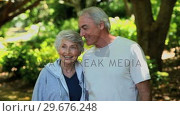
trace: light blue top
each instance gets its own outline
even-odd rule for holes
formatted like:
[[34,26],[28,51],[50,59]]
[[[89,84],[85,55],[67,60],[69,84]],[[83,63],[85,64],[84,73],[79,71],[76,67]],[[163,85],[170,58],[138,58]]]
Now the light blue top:
[[[34,89],[32,97],[32,101],[70,101],[69,97],[69,93],[67,85],[61,69],[60,64],[59,66],[60,59],[58,59],[53,63],[49,63],[44,67],[40,73],[36,83]],[[84,81],[84,77],[81,64],[78,61],[75,65],[75,68],[79,82],[79,86],[80,85],[82,89],[82,93],[80,101],[84,101],[88,100],[87,96],[88,96],[86,91]]]

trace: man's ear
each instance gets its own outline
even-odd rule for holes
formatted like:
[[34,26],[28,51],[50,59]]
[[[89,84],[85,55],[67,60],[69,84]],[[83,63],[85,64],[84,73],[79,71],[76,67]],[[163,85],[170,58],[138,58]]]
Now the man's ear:
[[99,27],[102,31],[105,27],[105,25],[103,21],[101,21],[99,25]]

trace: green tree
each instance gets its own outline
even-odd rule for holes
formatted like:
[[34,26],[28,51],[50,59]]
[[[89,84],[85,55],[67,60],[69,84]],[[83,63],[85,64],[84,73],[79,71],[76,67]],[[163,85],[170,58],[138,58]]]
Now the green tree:
[[[65,5],[73,7],[75,10],[76,14],[84,8],[86,7],[95,6],[96,5],[98,1],[96,0],[60,0],[58,1],[62,4],[66,4]],[[102,0],[105,1],[109,1],[107,0]]]
[[20,14],[25,12],[26,10],[31,9],[37,6],[42,0],[17,0],[11,1],[13,0],[10,0],[6,1],[0,1],[0,17],[1,15],[0,22],[0,27],[6,23],[12,20],[12,19]]
[[177,0],[161,0],[160,5],[160,9],[158,13],[157,19],[155,20],[153,16],[151,2],[150,0],[131,0],[132,6],[133,6],[133,10],[135,17],[135,21],[137,28],[137,36],[138,42],[142,47],[146,55],[148,55],[152,58],[150,59],[156,59],[158,65],[158,69],[161,70],[162,68],[162,62],[161,58],[163,50],[164,50],[166,37],[169,29],[170,24],[171,16],[173,12],[173,9]]

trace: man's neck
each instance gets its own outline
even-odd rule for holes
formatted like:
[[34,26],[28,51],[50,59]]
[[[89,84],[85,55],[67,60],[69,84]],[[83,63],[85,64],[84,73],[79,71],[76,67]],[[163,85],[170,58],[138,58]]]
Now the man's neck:
[[104,34],[102,35],[97,43],[97,44],[94,45],[98,48],[102,48],[108,45],[113,42],[116,37],[108,33],[109,34]]

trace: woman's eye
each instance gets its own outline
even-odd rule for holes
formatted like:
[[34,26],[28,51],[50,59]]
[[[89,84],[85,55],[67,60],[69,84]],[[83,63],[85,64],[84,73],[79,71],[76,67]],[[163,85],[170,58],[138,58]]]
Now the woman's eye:
[[78,48],[74,46],[70,48],[74,49]]
[[65,48],[65,46],[60,46],[63,48]]

